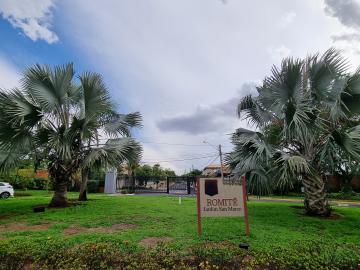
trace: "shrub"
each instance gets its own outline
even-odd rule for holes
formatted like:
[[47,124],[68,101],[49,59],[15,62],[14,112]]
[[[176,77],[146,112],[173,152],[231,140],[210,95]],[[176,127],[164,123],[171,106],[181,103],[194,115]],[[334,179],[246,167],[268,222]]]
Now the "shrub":
[[99,191],[100,181],[96,180],[89,180],[87,184],[87,189],[89,193],[97,193]]
[[269,252],[250,251],[242,250],[235,245],[227,242],[219,243],[205,242],[201,244],[197,244],[184,251],[179,251],[166,244],[160,245],[154,249],[145,252],[129,242],[113,243],[96,243],[90,242],[73,246],[68,242],[52,240],[41,242],[21,241],[15,239],[3,241],[0,247],[0,269],[50,269],[54,270],[117,269],[134,270],[138,269],[151,270],[163,269],[194,270],[236,269],[291,270],[303,269],[312,270],[325,270],[360,269],[360,254],[352,250],[343,249],[339,251],[335,244],[303,241],[290,248],[275,248]]
[[345,200],[360,200],[360,194],[353,191],[341,191],[337,193],[330,193],[328,194],[328,198],[334,199]]
[[18,176],[9,176],[9,178],[4,182],[8,182],[16,189],[34,189],[35,187],[35,183],[32,178],[29,178],[17,175]]
[[33,180],[35,184],[35,189],[40,190],[44,190],[48,189],[49,185],[49,180],[44,178],[34,178]]
[[121,191],[122,194],[131,194],[135,193],[135,190],[132,188],[123,188]]

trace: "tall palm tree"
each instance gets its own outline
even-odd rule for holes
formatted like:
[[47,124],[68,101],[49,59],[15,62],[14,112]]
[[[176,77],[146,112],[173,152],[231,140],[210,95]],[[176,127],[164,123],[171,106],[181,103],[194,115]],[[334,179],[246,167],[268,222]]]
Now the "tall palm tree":
[[[21,88],[0,92],[0,169],[5,170],[15,166],[22,157],[33,156],[35,160],[44,159],[48,160],[48,171],[53,184],[54,194],[49,206],[67,206],[67,187],[72,176],[80,169],[85,169],[98,162],[111,165],[117,164],[139,153],[141,146],[129,137],[123,137],[124,134],[129,135],[129,128],[140,124],[141,117],[138,113],[127,115],[117,114],[101,77],[95,73],[85,73],[79,77],[79,83],[75,83],[73,64],[54,67],[36,65],[27,69],[23,76]],[[113,136],[105,145],[98,145],[94,142],[103,134]],[[128,119],[124,122],[124,117]]]
[[250,95],[242,98],[238,106],[238,116],[247,120],[256,126],[255,130],[238,129],[233,136],[234,151],[227,156],[227,160],[237,174],[246,174],[250,189],[256,189],[261,193],[268,193],[275,187],[293,186],[299,180],[304,187],[305,197],[304,202],[306,213],[310,215],[329,215],[331,211],[329,204],[326,198],[325,175],[333,172],[337,169],[339,156],[358,163],[360,159],[360,125],[357,125],[360,111],[360,72],[359,68],[354,74],[347,73],[347,63],[336,50],[330,49],[321,56],[317,55],[310,56],[303,60],[290,58],[283,60],[280,69],[273,67],[271,76],[265,78],[262,84],[257,89],[258,95],[254,97]]
[[[80,189],[79,200],[87,200],[86,190],[88,178],[91,167],[97,166],[108,167],[116,167],[120,165],[119,157],[121,161],[132,161],[140,158],[141,149],[132,139],[125,139],[131,136],[130,128],[141,126],[141,116],[137,111],[136,113],[124,114],[117,113],[110,102],[106,88],[102,80],[101,76],[95,73],[84,73],[80,78],[83,94],[80,99],[81,107],[80,113],[84,120],[81,126],[81,135],[83,144],[82,151],[82,160],[80,165],[82,178]],[[111,152],[115,144],[123,149],[124,153],[117,153],[121,156]],[[113,138],[102,144],[99,132],[107,138]],[[122,139],[117,138],[122,137]]]

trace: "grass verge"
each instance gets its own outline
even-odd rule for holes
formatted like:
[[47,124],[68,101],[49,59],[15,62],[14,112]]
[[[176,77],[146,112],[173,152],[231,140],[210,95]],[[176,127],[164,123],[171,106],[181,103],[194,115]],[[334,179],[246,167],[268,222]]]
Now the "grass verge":
[[[196,203],[194,198],[183,198],[180,206],[176,197],[111,196],[101,195],[90,195],[90,200],[79,205],[63,209],[48,209],[43,213],[32,213],[32,206],[46,204],[52,195],[45,192],[36,192],[31,196],[21,197],[0,201],[0,269],[21,269],[26,266],[36,269],[140,269],[199,269],[239,269],[246,266],[250,269],[360,269],[360,208],[336,208],[335,212],[339,215],[340,219],[320,219],[302,215],[302,210],[294,207],[294,203],[249,202],[251,237],[246,237],[244,233],[244,223],[242,218],[203,218],[203,235],[199,238],[196,233]],[[167,239],[167,243],[161,244],[150,250],[139,244],[147,238],[156,239]],[[238,248],[240,241],[250,244],[250,251],[245,251]],[[76,233],[66,234],[65,231],[71,230]],[[74,198],[78,194],[69,194]],[[12,223],[17,225],[14,230]]]

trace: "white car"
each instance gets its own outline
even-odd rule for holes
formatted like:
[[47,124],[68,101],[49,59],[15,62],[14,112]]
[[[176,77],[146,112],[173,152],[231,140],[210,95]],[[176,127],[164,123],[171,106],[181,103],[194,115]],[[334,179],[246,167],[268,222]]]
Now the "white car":
[[14,195],[14,190],[12,186],[8,183],[4,182],[0,182],[0,199],[6,199],[10,197],[13,197]]

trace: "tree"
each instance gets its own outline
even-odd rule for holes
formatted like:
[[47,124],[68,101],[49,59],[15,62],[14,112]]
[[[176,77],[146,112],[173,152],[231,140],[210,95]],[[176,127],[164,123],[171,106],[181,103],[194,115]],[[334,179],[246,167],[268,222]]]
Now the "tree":
[[146,187],[148,181],[153,179],[153,177],[158,184],[160,178],[164,178],[169,177],[176,176],[176,174],[173,170],[166,168],[162,168],[160,164],[155,164],[152,166],[145,164],[137,167],[135,171],[136,178],[139,180],[139,184],[141,185],[145,184]]
[[233,136],[234,151],[227,156],[227,161],[231,166],[236,174],[246,174],[251,189],[256,187],[259,192],[266,193],[275,187],[292,186],[296,181],[300,181],[304,187],[305,196],[304,203],[306,213],[310,215],[329,215],[331,211],[326,195],[324,176],[328,173],[334,173],[338,167],[339,156],[358,163],[360,159],[360,126],[356,124],[349,128],[348,123],[359,118],[360,106],[360,68],[353,74],[347,73],[347,63],[336,50],[330,49],[321,56],[317,55],[310,56],[303,60],[299,59],[288,58],[282,61],[280,69],[273,67],[271,76],[265,78],[262,84],[257,89],[258,95],[254,97],[250,95],[242,98],[238,106],[238,116],[255,125],[256,130],[238,129]]
[[[46,160],[49,176],[53,184],[54,194],[49,206],[67,206],[67,185],[78,170],[82,170],[85,177],[89,168],[97,164],[104,166],[113,166],[138,155],[141,149],[140,145],[127,135],[130,127],[139,125],[141,117],[139,113],[125,115],[117,114],[101,76],[96,73],[85,73],[79,76],[79,82],[75,82],[73,64],[54,67],[36,65],[27,69],[23,76],[21,89],[0,92],[0,168],[5,171],[17,165],[18,160],[26,156],[31,156],[36,160]],[[99,138],[103,134],[112,137],[104,144],[99,144]]]
[[135,190],[136,184],[136,171],[139,166],[139,159],[134,160],[128,161],[125,167],[127,174],[130,179],[130,187],[128,187],[132,190]]
[[186,176],[193,177],[200,176],[202,175],[202,171],[198,169],[194,169],[192,170],[188,173],[187,173],[182,176]]

